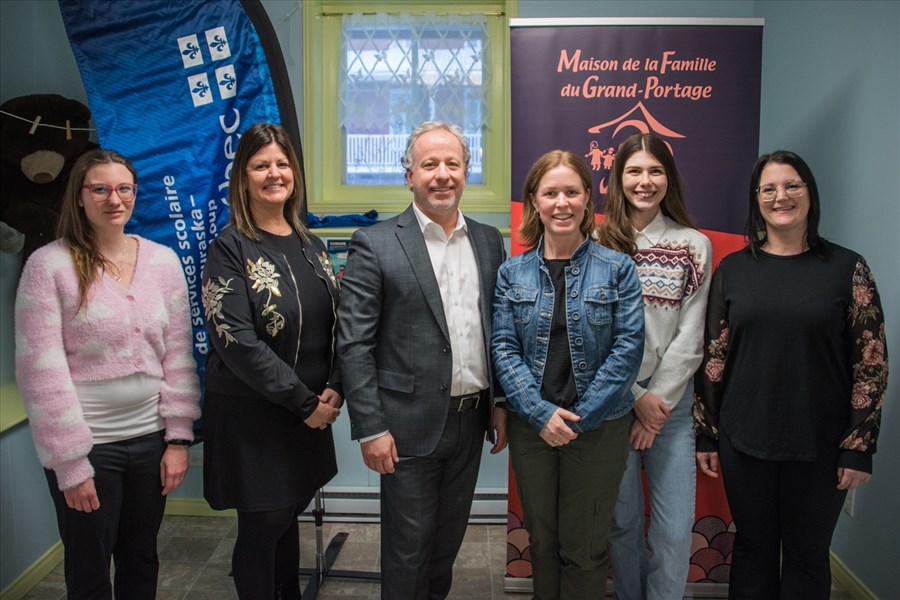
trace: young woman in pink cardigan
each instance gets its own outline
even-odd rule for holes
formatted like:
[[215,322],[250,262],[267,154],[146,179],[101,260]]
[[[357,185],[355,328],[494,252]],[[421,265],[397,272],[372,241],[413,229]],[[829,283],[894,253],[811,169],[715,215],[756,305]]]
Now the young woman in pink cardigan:
[[[186,283],[173,250],[123,231],[133,211],[137,190],[135,169],[125,157],[107,150],[93,150],[75,163],[65,192],[59,229],[60,239],[37,250],[28,261],[21,276],[16,303],[16,376],[26,407],[38,456],[45,468],[65,551],[65,577],[69,599],[112,597],[139,600],[155,598],[158,571],[157,538],[167,495],[181,484],[187,470],[193,420],[199,416],[199,384],[192,353]],[[115,584],[110,584],[110,557],[115,559]]]

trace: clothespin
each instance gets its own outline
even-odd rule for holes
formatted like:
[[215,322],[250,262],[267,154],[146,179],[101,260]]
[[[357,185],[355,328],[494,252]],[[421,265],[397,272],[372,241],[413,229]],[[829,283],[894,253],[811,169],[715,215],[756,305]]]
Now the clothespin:
[[69,119],[67,119],[66,122],[66,138],[67,142],[72,140],[72,135],[71,124]]
[[39,115],[38,114],[33,122],[31,127],[29,131],[29,135],[33,135],[37,129],[41,120],[41,116]]

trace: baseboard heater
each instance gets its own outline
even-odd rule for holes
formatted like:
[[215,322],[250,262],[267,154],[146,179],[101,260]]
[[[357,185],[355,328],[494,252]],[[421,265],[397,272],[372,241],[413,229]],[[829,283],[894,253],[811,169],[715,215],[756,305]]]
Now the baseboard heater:
[[[380,520],[380,511],[379,492],[372,488],[344,487],[324,487],[325,512],[324,521],[333,522],[376,522]],[[504,488],[481,488],[476,491],[470,515],[470,523],[507,523],[507,494]],[[300,521],[312,521],[313,503],[300,516]]]

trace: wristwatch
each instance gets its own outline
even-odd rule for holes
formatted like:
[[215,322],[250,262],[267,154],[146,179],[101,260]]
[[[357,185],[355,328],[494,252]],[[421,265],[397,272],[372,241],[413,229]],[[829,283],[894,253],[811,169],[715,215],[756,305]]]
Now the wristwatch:
[[167,445],[182,446],[190,446],[192,442],[190,440],[182,439],[172,439],[167,441]]

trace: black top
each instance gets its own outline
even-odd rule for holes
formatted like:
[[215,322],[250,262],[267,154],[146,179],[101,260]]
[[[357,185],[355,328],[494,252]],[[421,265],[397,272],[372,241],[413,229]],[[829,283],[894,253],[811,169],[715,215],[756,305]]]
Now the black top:
[[330,375],[332,359],[332,343],[335,318],[330,295],[324,280],[320,278],[304,254],[304,243],[297,233],[282,237],[263,231],[263,246],[285,255],[295,281],[300,300],[302,324],[297,362],[294,371],[306,387],[315,393],[320,393],[324,389]]
[[712,280],[707,316],[703,365],[696,375],[695,425],[698,451],[716,451],[719,432],[727,435],[731,444],[742,453],[766,460],[815,461],[822,452],[840,446],[839,466],[870,472],[880,421],[880,407],[887,381],[887,364],[883,315],[875,282],[862,256],[826,241],[821,254],[810,251],[794,256],[778,256],[759,251],[755,258],[748,248],[730,255],[722,261]]
[[[255,398],[277,404],[305,419],[313,412],[321,389],[298,375],[297,367],[308,373],[318,368],[300,364],[300,345],[307,326],[317,327],[317,321],[334,318],[338,292],[328,254],[321,240],[312,235],[302,244],[297,236],[288,236],[282,241],[288,248],[276,247],[278,236],[265,236],[258,243],[229,226],[213,241],[203,272],[203,299],[211,349],[207,357],[206,390],[215,392]],[[327,335],[316,340],[326,351],[310,359],[316,363],[325,359],[332,363],[330,374],[325,374],[328,386],[340,390],[340,373],[333,358],[331,328],[326,328]],[[330,306],[319,298],[320,310],[311,315],[309,307],[302,306],[308,293],[301,285],[300,277],[311,285],[312,290],[326,289],[333,299]],[[313,270],[318,281],[311,279]]]
[[566,289],[565,270],[570,264],[570,259],[543,259],[549,271],[554,290],[553,314],[551,322],[546,363],[542,380],[541,393],[542,398],[559,406],[568,409],[574,405],[577,400],[577,392],[572,365],[571,355],[568,343],[566,304]]

